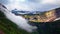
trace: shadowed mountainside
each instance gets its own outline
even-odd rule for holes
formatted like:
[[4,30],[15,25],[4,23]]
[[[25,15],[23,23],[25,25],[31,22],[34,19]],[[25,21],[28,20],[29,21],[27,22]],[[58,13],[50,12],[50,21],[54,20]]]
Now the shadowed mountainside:
[[32,33],[29,33],[24,30],[18,28],[16,24],[7,19],[1,11],[0,12],[0,31],[1,29],[4,33],[5,34],[38,34],[36,32]]

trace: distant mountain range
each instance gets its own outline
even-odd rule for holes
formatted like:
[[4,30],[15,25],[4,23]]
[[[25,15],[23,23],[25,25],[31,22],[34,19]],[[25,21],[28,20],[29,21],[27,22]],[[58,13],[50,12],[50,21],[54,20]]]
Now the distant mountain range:
[[[14,10],[11,10],[11,12],[17,15],[20,14],[38,14],[46,12],[49,12],[47,11],[42,12],[38,11],[25,11],[16,9],[12,9]],[[59,8],[53,9],[51,10],[55,10],[57,17],[60,17],[60,6]],[[0,7],[0,10],[2,10],[1,8],[2,8],[8,9],[6,7],[0,3],[0,5],[1,9]],[[1,5],[4,6],[2,7],[1,6]],[[3,11],[4,11],[5,10],[3,10]],[[50,11],[50,10],[49,9],[49,11]]]
[[11,11],[13,13],[17,15],[18,14],[37,14],[41,12],[39,11],[26,11],[15,9]]
[[[11,11],[13,13],[17,15],[22,14],[40,14],[45,12],[49,12],[47,11],[42,12],[40,11],[26,11],[15,9]],[[53,9],[51,10],[55,10],[57,15],[60,15],[60,8],[55,8],[57,9]],[[49,11],[50,11],[50,10],[49,9]]]

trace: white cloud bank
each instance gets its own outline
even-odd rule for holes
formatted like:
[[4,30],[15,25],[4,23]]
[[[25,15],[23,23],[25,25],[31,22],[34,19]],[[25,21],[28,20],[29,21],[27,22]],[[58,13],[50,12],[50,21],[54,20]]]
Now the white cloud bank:
[[10,0],[10,3],[6,6],[11,10],[15,8],[28,11],[38,11],[36,10],[41,11],[49,10],[55,8],[60,7],[60,0]]
[[27,20],[21,16],[17,16],[12,13],[6,9],[0,4],[0,10],[3,12],[7,19],[8,19],[17,25],[19,29],[20,28],[26,30],[28,32],[34,32],[32,31],[38,28],[36,26],[32,26],[28,24],[28,20]]
[[48,10],[49,10],[60,7],[60,0],[43,0],[39,3],[43,5],[39,5],[42,7],[39,7],[43,10],[41,11]]
[[[8,0],[8,1],[7,6],[9,10],[11,10],[15,8],[28,11],[34,11],[32,10],[37,11],[37,10],[42,11],[48,10],[58,7],[60,7],[60,0]],[[5,4],[7,2],[5,2],[1,0],[0,2],[1,2]],[[6,1],[7,1],[7,0],[6,0]]]

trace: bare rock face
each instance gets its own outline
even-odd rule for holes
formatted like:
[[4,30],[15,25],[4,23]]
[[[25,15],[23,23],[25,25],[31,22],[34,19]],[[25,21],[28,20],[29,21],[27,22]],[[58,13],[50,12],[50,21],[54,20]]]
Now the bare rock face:
[[60,8],[55,9],[56,11],[57,18],[60,17]]
[[8,10],[4,5],[0,3],[0,11],[5,12]]
[[[3,8],[7,9],[4,5],[0,3],[0,7],[4,7]],[[1,9],[2,8],[0,8],[0,9]]]

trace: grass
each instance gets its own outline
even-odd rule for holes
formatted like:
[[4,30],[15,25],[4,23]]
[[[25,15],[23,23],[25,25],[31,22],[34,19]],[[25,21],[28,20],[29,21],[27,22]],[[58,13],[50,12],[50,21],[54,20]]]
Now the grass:
[[37,32],[30,33],[25,31],[25,30],[18,28],[16,24],[7,19],[1,11],[0,14],[0,29],[4,31],[5,34],[37,34]]
[[[32,32],[32,33],[27,32],[24,30],[17,27],[17,25],[6,18],[2,12],[0,12],[0,30],[2,30],[5,34],[38,34],[38,32],[40,33],[40,32],[42,32],[42,34],[52,34],[52,32],[54,32],[55,31],[55,34],[57,33],[60,33],[60,20],[54,22],[51,22],[51,23],[45,23],[45,25],[42,24],[42,25],[40,23],[37,23],[38,26],[39,27],[38,32]],[[45,26],[47,28],[45,32],[44,28],[42,29],[42,26]],[[39,25],[41,25],[39,26]],[[41,26],[41,27],[40,27]]]

